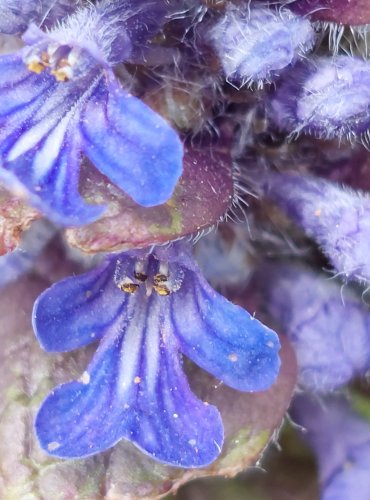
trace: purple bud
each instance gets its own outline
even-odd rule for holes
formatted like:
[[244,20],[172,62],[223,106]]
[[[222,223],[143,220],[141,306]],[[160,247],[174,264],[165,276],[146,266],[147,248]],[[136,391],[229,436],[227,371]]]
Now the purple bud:
[[265,186],[265,193],[271,199],[293,220],[304,229],[307,235],[313,238],[320,246],[337,272],[347,279],[370,281],[370,197],[363,192],[345,188],[326,180],[309,176],[294,175],[270,175]]
[[322,500],[368,500],[370,488],[370,424],[356,414],[344,398],[334,397],[319,401],[300,396],[296,399],[293,411],[293,419],[307,430],[304,436],[315,452],[318,461]]
[[224,14],[210,31],[209,39],[217,53],[226,77],[238,87],[255,83],[259,83],[263,80],[270,81],[284,68],[312,48],[315,40],[315,33],[309,21],[294,14],[287,9],[270,9],[266,7],[250,7],[247,1],[245,7],[228,4]]
[[343,289],[340,283],[312,270],[304,265],[282,264],[263,264],[257,275],[264,300],[264,306],[276,325],[287,336],[295,351],[299,370],[298,382],[307,389],[317,392],[330,391],[343,385],[357,375],[362,375],[368,370],[370,361],[370,315],[360,296],[348,286]]
[[370,23],[370,4],[368,0],[295,0],[288,6],[295,12],[302,15],[310,14],[313,20],[324,21],[350,25],[358,25]]
[[370,123],[370,63],[358,58],[346,56],[341,56],[334,58],[319,57],[309,60],[298,62],[292,70],[285,72],[271,96],[270,109],[270,118],[281,128],[293,134],[303,132],[311,134],[327,139],[336,137],[353,139],[360,134],[368,134]]
[[81,0],[15,0],[0,0],[0,33],[5,34],[20,34],[24,32],[31,23],[35,23],[44,27],[50,27],[54,22],[62,20],[66,16],[73,12],[81,4]]

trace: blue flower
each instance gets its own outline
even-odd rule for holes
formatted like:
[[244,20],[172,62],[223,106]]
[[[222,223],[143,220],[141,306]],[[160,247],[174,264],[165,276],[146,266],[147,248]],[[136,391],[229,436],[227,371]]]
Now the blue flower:
[[136,55],[135,42],[143,44],[146,36],[151,35],[164,19],[163,14],[154,22],[155,15],[163,12],[156,7],[157,3],[149,4],[145,9],[127,10],[132,2],[103,2],[80,10],[47,35],[32,24],[23,37],[26,45],[20,52],[0,57],[0,155],[2,160],[0,178],[9,188],[27,196],[32,204],[43,211],[55,221],[64,225],[84,224],[97,218],[102,211],[102,207],[92,206],[85,203],[78,192],[80,153],[86,154],[99,170],[143,206],[151,206],[163,203],[170,197],[182,170],[182,145],[175,131],[159,116],[143,103],[123,90],[114,75],[111,67]]
[[223,441],[223,425],[217,408],[199,400],[191,391],[183,371],[180,352],[228,385],[242,391],[266,390],[275,380],[280,366],[278,351],[280,346],[277,335],[241,308],[231,303],[212,289],[202,276],[185,245],[178,243],[169,248],[158,248],[152,253],[138,251],[111,256],[95,269],[80,276],[69,278],[52,286],[39,297],[34,308],[33,322],[36,335],[42,347],[49,352],[70,351],[100,339],[100,344],[92,361],[80,379],[55,388],[42,404],[36,419],[36,432],[42,448],[50,454],[64,458],[85,457],[105,450],[124,438],[130,440],[144,452],[165,463],[185,467],[206,466],[220,454]]

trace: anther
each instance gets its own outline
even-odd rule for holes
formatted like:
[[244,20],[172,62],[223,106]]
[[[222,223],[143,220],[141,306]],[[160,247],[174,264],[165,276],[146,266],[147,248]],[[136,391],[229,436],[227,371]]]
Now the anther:
[[153,288],[160,296],[166,296],[170,295],[171,292],[169,288],[164,284],[159,285],[155,284],[154,283]]
[[46,66],[40,61],[35,60],[30,62],[27,65],[28,70],[37,74],[39,74],[43,72],[45,70]]
[[145,271],[144,264],[144,262],[139,260],[135,263],[134,278],[141,282],[145,282],[147,280],[148,276]]
[[128,278],[125,278],[125,279],[117,283],[118,288],[122,291],[126,293],[130,293],[131,294],[135,293],[138,289],[139,288],[139,284],[134,283],[133,281]]
[[139,287],[139,285],[134,283],[122,283],[119,287],[123,292],[132,294],[136,292]]
[[160,262],[157,274],[154,275],[153,279],[154,285],[158,285],[162,286],[162,283],[164,283],[168,281],[169,277],[169,270],[168,263],[164,262]]
[[159,284],[167,281],[169,277],[163,274],[159,274],[159,273],[155,275],[153,279],[155,285],[159,285]]
[[139,273],[135,271],[134,274],[135,279],[139,280],[137,281],[145,282],[147,280],[148,276],[144,273]]
[[64,69],[60,69],[56,70],[52,70],[50,73],[54,76],[56,80],[60,82],[64,82],[69,81],[70,78],[69,77],[66,73]]

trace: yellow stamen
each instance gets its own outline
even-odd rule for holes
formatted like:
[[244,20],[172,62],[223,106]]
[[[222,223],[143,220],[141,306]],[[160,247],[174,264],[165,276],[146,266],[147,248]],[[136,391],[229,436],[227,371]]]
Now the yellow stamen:
[[119,287],[123,292],[132,294],[136,292],[139,287],[139,285],[134,283],[123,283],[119,285]]
[[143,272],[139,272],[135,271],[134,274],[135,279],[139,280],[137,281],[145,282],[147,280],[148,276]]
[[153,279],[153,280],[156,285],[167,281],[169,277],[163,274],[156,274]]
[[166,296],[170,295],[171,291],[168,289],[166,285],[159,285],[155,284],[153,287],[156,292],[161,296]]
[[27,65],[28,70],[37,74],[38,74],[42,73],[45,69],[45,65],[42,62],[38,61],[33,61],[28,64]]
[[63,68],[59,69],[53,70],[52,69],[51,74],[54,76],[57,81],[61,82],[65,82],[69,81],[69,77]]

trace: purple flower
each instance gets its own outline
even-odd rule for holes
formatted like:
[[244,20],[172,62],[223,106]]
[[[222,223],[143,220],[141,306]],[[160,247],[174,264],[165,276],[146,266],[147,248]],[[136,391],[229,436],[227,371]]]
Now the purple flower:
[[271,81],[284,68],[313,47],[315,39],[315,33],[309,21],[294,14],[286,8],[270,9],[266,7],[250,6],[247,1],[245,6],[228,4],[224,14],[210,31],[208,38],[218,54],[222,66],[227,79],[237,86],[248,85],[254,83],[262,84],[264,80]]
[[281,174],[283,175],[270,175],[265,185],[265,194],[276,203],[292,219],[304,229],[307,234],[315,239],[336,270],[343,278],[370,281],[370,265],[369,261],[370,245],[370,199],[368,194],[342,187],[327,180],[309,176]]
[[220,453],[223,440],[223,428],[220,416],[216,408],[201,401],[191,392],[183,371],[179,351],[227,385],[242,391],[255,391],[267,389],[276,379],[280,363],[278,355],[279,343],[276,334],[246,312],[214,291],[201,275],[191,256],[189,247],[179,243],[169,248],[157,248],[153,253],[138,251],[112,256],[95,269],[81,276],[69,278],[52,286],[39,297],[34,308],[34,328],[39,342],[47,352],[70,351],[100,339],[100,345],[91,363],[79,380],[62,385],[53,390],[43,403],[36,419],[36,431],[42,448],[50,454],[65,458],[85,457],[107,449],[123,438],[130,440],[146,453],[163,462],[182,467],[199,467],[211,463]]
[[61,19],[72,12],[77,9],[78,5],[82,3],[81,0],[0,0],[0,34],[18,34],[23,33],[32,22],[45,27],[51,26],[55,22]]
[[304,436],[315,452],[318,462],[321,487],[321,500],[327,500],[368,500],[370,488],[370,424],[361,418],[353,411],[348,403],[344,398],[334,397],[328,398],[321,402],[301,396],[296,399],[293,410],[293,417],[295,421],[306,429]]
[[311,270],[308,266],[280,263],[273,265],[264,263],[258,275],[267,311],[290,341],[296,353],[299,371],[299,383],[307,389],[317,392],[331,391],[345,384],[355,377],[366,373],[370,366],[370,316],[367,308],[357,293],[348,286],[343,289],[341,284],[320,273]]
[[83,224],[97,218],[102,211],[102,207],[87,205],[78,194],[80,152],[84,152],[101,172],[143,206],[151,206],[163,203],[170,197],[182,170],[182,145],[177,135],[165,121],[139,100],[124,91],[113,74],[112,67],[121,61],[137,56],[134,43],[144,44],[145,37],[153,34],[155,21],[158,29],[164,20],[163,9],[158,7],[159,2],[132,6],[132,1],[103,1],[79,11],[47,35],[32,25],[24,35],[25,47],[17,53],[0,58],[0,153],[2,160],[0,178],[10,188],[27,196],[33,204],[59,223],[67,225]]
[[344,56],[334,58],[319,57],[299,62],[290,70],[284,73],[271,97],[270,106],[270,117],[279,127],[293,134],[304,132],[324,138],[332,138],[336,137],[354,139],[361,134],[365,138],[370,125],[370,95],[368,91],[370,83],[370,62],[359,58]]

